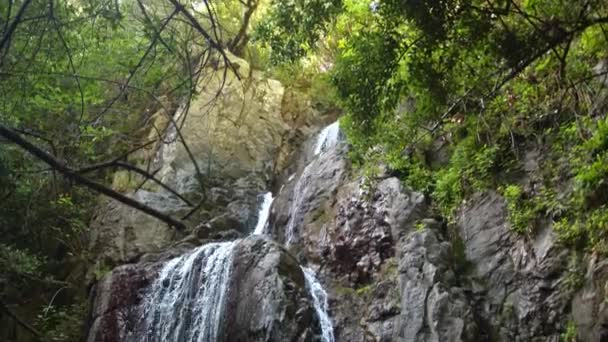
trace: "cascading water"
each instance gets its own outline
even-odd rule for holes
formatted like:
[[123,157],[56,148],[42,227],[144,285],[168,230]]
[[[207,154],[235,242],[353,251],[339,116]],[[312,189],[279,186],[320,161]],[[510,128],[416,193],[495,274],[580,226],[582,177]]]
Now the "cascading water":
[[[151,286],[144,301],[142,322],[145,329],[145,342],[152,342],[194,342],[214,342],[221,338],[222,325],[232,268],[234,248],[240,240],[228,242],[210,243],[197,248],[187,254],[170,260],[163,265],[157,278]],[[333,328],[328,313],[327,295],[312,270],[301,266],[315,310],[320,322],[323,342],[334,342]],[[286,234],[288,246],[293,238],[298,215],[309,181],[309,173],[314,167],[314,160],[305,167],[295,187],[295,198],[291,208],[291,215]],[[322,130],[317,137],[313,157],[324,153],[337,144],[339,136],[339,128],[337,122]],[[258,221],[252,235],[264,235],[273,199],[271,192],[264,194],[258,215]]]
[[[333,327],[328,312],[327,294],[316,277],[313,271],[305,267],[301,267],[305,277],[307,287],[313,300],[313,304],[321,325],[322,335],[323,342],[334,342]],[[290,210],[290,217],[285,234],[286,245],[290,245],[293,241],[295,237],[296,227],[299,223],[300,215],[300,208],[304,199],[310,180],[311,171],[315,166],[316,159],[313,159],[304,169],[294,188],[293,201]],[[313,153],[313,158],[326,152],[337,145],[339,138],[339,122],[335,122],[322,130],[317,137]]]
[[265,229],[267,225],[269,214],[270,216],[270,209],[274,199],[271,192],[267,192],[267,193],[263,195],[263,201],[258,214],[258,221],[254,230],[253,235],[262,235],[265,233]]
[[[310,182],[310,176],[314,167],[315,159],[313,159],[304,169],[295,186],[293,199],[290,210],[290,216],[285,233],[285,239],[287,246],[293,243],[297,237],[296,233],[296,229],[300,219],[300,208],[304,201],[306,192]],[[318,135],[315,143],[315,147],[313,151],[313,158],[326,152],[337,145],[339,141],[339,136],[340,132],[339,127],[339,122],[336,121],[323,129]]]
[[291,205],[290,212],[290,216],[285,233],[285,239],[287,246],[293,243],[296,237],[296,226],[299,219],[299,209],[301,206],[304,199],[304,196],[309,183],[309,176],[312,164],[313,163],[309,163],[304,169],[294,188],[294,192],[293,201]]
[[327,294],[320,283],[317,279],[313,271],[305,267],[301,267],[302,270],[305,276],[306,284],[313,299],[313,303],[321,325],[322,335],[323,342],[334,342],[333,326],[328,314],[328,307]]
[[339,127],[339,121],[336,121],[323,129],[319,134],[317,138],[316,144],[315,146],[314,155],[318,155],[318,154],[331,148],[336,145],[339,140],[339,136],[340,132]]
[[211,243],[200,247],[187,254],[168,261],[161,270],[158,277],[152,286],[144,307],[144,323],[146,327],[146,342],[185,341],[210,342],[217,341],[221,323],[231,270],[233,253],[236,242]]

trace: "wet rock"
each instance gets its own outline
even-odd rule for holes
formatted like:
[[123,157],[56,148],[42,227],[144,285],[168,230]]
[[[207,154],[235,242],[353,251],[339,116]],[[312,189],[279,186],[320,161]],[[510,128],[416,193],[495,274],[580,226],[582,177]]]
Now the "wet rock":
[[134,264],[121,266],[104,276],[95,286],[91,294],[92,304],[87,342],[102,342],[135,341],[136,337],[134,333],[135,327],[135,317],[139,315],[142,296],[140,291],[151,283],[157,266],[140,267],[141,265]]
[[226,318],[231,323],[225,334],[224,341],[312,341],[314,334],[318,334],[320,329],[307,291],[303,274],[296,260],[275,243],[261,238],[248,238],[238,245],[235,253],[235,257],[231,289],[228,295],[229,301],[226,307],[230,308]]
[[[220,341],[234,341],[271,342],[294,341],[311,342],[320,329],[306,287],[303,273],[295,259],[276,243],[257,237],[236,241],[231,268],[229,286],[223,312],[224,316],[220,323]],[[92,305],[88,342],[96,342],[141,341],[146,329],[144,306],[151,285],[155,280],[165,261],[157,261],[126,265],[116,268],[96,284],[91,295]],[[175,254],[183,254],[183,250],[179,249]],[[200,265],[193,265],[195,269]]]

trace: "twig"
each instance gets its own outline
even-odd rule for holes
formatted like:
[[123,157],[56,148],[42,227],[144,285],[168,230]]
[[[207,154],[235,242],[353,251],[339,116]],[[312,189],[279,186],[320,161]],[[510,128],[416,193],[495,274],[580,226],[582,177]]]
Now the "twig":
[[38,340],[43,336],[38,331],[29,324],[27,323],[11,310],[8,306],[4,301],[0,299],[0,305],[3,310],[16,322],[24,328],[29,332],[36,337],[37,341]]
[[85,174],[92,171],[108,168],[120,168],[124,169],[128,171],[134,172],[142,176],[147,180],[150,180],[157,184],[190,206],[194,205],[176,191],[148,172],[130,164],[124,162],[118,161],[110,161],[112,162],[103,163],[87,167],[76,171],[77,174]]
[[0,135],[16,144],[26,151],[55,169],[66,177],[77,183],[87,187],[99,193],[103,194],[124,204],[156,218],[180,230],[186,230],[185,224],[157,210],[109,188],[84,177],[68,167],[63,163],[23,138],[11,129],[3,125],[0,125]]

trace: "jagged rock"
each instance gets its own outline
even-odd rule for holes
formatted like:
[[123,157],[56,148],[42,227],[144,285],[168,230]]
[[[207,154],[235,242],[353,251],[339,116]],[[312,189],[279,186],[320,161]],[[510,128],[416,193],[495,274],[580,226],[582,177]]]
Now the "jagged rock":
[[238,245],[235,252],[234,275],[228,295],[229,300],[227,307],[231,308],[225,317],[231,326],[226,331],[222,341],[311,341],[314,335],[319,329],[314,310],[308,296],[303,274],[296,260],[275,243],[259,238],[248,238]]
[[140,306],[142,297],[140,291],[149,285],[158,265],[143,267],[137,264],[119,266],[101,279],[95,286],[91,293],[92,303],[87,341],[92,342],[134,341],[133,331],[135,318],[140,310]]
[[590,258],[587,271],[585,284],[575,295],[572,302],[572,320],[577,328],[576,331],[580,341],[601,342],[608,340],[608,260],[600,260],[595,256]]
[[[274,202],[273,207],[274,214],[272,218],[272,234],[278,241],[286,242],[286,231],[290,225],[294,228],[292,243],[303,239],[302,234],[310,234],[310,230],[317,233],[324,223],[324,218],[321,213],[333,202],[338,188],[344,181],[349,166],[345,156],[346,149],[342,148],[322,155],[312,162],[311,166],[303,169],[298,177],[294,176],[280,192]],[[301,232],[298,227],[305,227]]]
[[406,239],[399,249],[403,254],[399,260],[399,273],[401,297],[401,314],[396,321],[397,327],[394,337],[396,341],[412,342],[417,341],[478,341],[477,328],[473,311],[462,289],[454,286],[454,275],[451,267],[452,251],[449,243],[439,241],[434,230],[426,229],[412,233]]
[[461,210],[458,221],[458,227],[464,247],[465,256],[472,269],[471,279],[473,283],[476,314],[486,327],[486,339],[494,341],[558,341],[560,332],[564,331],[571,292],[565,285],[566,269],[568,251],[556,245],[556,240],[549,225],[539,230],[534,241],[526,241],[512,232],[507,220],[506,201],[494,191],[475,195]]

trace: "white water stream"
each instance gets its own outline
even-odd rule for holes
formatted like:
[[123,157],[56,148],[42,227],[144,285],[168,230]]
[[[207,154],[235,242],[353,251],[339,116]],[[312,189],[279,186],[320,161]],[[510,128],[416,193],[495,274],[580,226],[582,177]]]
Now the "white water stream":
[[[197,248],[188,253],[170,260],[163,265],[157,278],[151,286],[144,303],[143,318],[146,328],[144,342],[216,342],[220,337],[227,292],[231,276],[234,248],[238,241],[210,243]],[[307,287],[313,300],[313,304],[321,326],[323,342],[334,342],[333,328],[328,312],[327,295],[311,269],[301,267],[305,277]],[[314,166],[312,162],[306,166],[295,187],[295,193],[286,234],[288,245],[293,237],[304,194],[309,183],[308,171]],[[322,130],[317,137],[313,157],[326,152],[337,144],[340,130],[337,122]],[[271,192],[263,194],[263,200],[258,213],[258,221],[252,235],[265,235],[273,199]]]
[[335,342],[334,338],[333,327],[328,312],[328,303],[327,294],[316,277],[313,271],[305,267],[301,267],[304,274],[307,286],[313,299],[313,304],[320,322],[323,342]]
[[263,195],[263,201],[258,214],[258,220],[256,226],[254,230],[253,235],[265,235],[265,229],[268,223],[268,220],[270,213],[271,206],[274,200],[271,192],[267,192],[267,193]]
[[290,216],[285,233],[285,241],[288,246],[295,242],[298,236],[297,228],[300,223],[301,216],[300,209],[303,203],[309,185],[312,172],[317,165],[315,165],[316,157],[327,152],[336,146],[339,141],[339,122],[336,121],[323,129],[317,136],[313,152],[312,159],[305,167],[294,188],[294,193],[290,211]]
[[146,341],[150,342],[181,341],[212,342],[218,340],[228,285],[230,278],[235,241],[230,242],[212,243],[201,246],[186,254],[168,261],[162,268],[158,277],[153,284],[144,306],[144,318],[146,325]]

